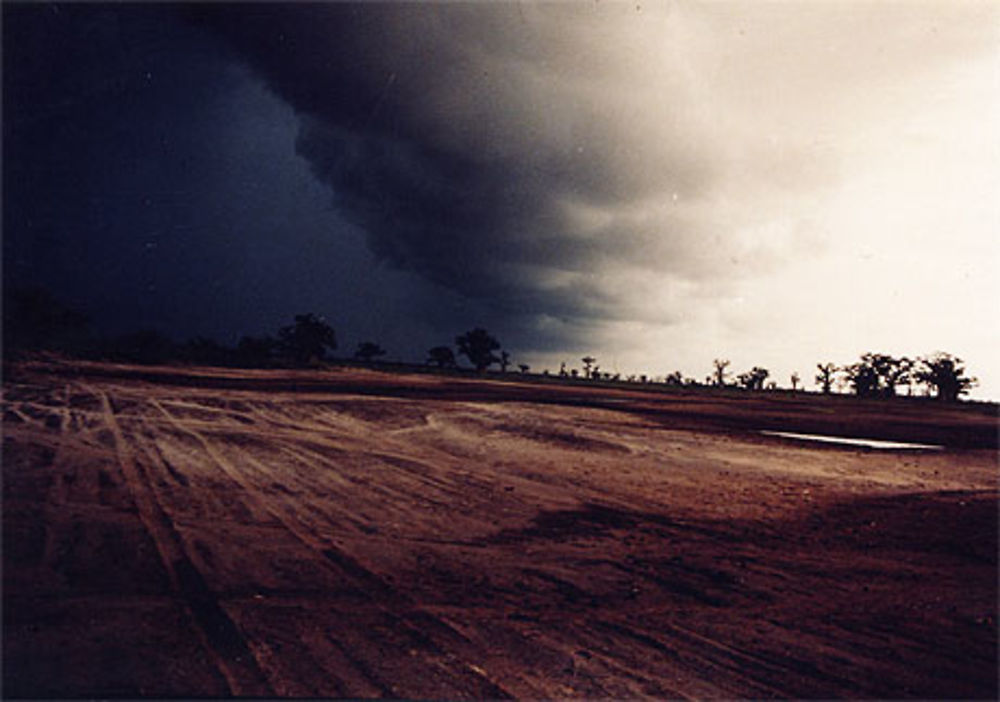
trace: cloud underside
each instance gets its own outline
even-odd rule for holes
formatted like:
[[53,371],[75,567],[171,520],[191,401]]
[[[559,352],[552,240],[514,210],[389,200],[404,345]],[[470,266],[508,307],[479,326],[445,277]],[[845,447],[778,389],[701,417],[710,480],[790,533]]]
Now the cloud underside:
[[670,62],[671,27],[666,16],[654,21],[617,11],[590,16],[580,7],[519,8],[515,5],[357,6],[335,4],[231,11],[224,6],[203,10],[199,18],[227,37],[274,91],[297,110],[301,123],[297,147],[317,177],[330,186],[339,209],[365,229],[371,249],[379,258],[505,313],[536,315],[574,321],[635,317],[669,321],[672,311],[649,303],[670,286],[738,275],[761,253],[747,246],[724,258],[714,254],[726,231],[700,210],[723,175],[723,155],[704,130],[684,65]]
[[[632,4],[330,4],[299,6],[203,6],[194,11],[196,20],[223,36],[300,118],[297,150],[331,191],[339,209],[363,228],[377,257],[509,317],[532,317],[537,329],[566,328],[612,320],[670,324],[694,301],[725,295],[741,279],[764,275],[823,248],[826,233],[798,207],[837,179],[837,149],[865,113],[850,103],[893,83],[914,60],[915,32],[938,22],[926,8],[912,8],[907,19],[882,17],[880,5],[845,14],[833,3],[820,12],[796,7],[731,19],[708,8],[693,13],[666,3],[641,12]],[[867,81],[869,73],[887,77],[883,85]]]

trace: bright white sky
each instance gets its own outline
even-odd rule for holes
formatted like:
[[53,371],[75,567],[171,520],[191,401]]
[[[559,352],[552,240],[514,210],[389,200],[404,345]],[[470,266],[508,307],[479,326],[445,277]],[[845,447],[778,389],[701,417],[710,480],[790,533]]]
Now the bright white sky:
[[[763,364],[783,386],[795,370],[811,385],[817,361],[851,362],[866,350],[913,356],[945,350],[961,357],[981,383],[972,396],[1000,399],[999,353],[1000,265],[1000,3],[860,3],[858,2],[642,4],[640,22],[631,3],[596,9],[593,24],[578,20],[559,30],[568,54],[598,32],[613,37],[597,54],[604,76],[584,79],[578,89],[599,91],[601,102],[613,97],[622,120],[606,117],[608,131],[661,154],[635,159],[634,167],[646,171],[686,155],[710,165],[712,186],[689,194],[681,188],[615,203],[565,203],[585,237],[588,225],[605,234],[614,222],[655,230],[690,224],[680,244],[650,245],[644,263],[614,261],[592,273],[601,289],[619,301],[625,321],[603,322],[593,329],[593,349],[604,369],[659,375],[677,369],[702,380],[710,371],[713,357],[729,358],[736,373]],[[539,366],[579,365],[578,359],[557,354],[537,358]],[[544,8],[526,5],[527,22],[547,22]],[[657,263],[657,257],[681,256],[685,264]]]

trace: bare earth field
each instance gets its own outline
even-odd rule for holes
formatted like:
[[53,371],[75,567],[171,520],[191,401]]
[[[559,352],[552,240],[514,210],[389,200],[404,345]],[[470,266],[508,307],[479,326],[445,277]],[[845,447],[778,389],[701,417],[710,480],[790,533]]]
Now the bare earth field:
[[[996,409],[804,396],[673,393],[343,370],[317,372],[150,368],[76,363],[27,363],[9,367],[3,396],[3,697],[207,696],[392,697],[402,698],[731,697],[998,698],[998,470]],[[945,444],[941,451],[881,451],[805,443],[760,435],[758,429],[829,433]]]

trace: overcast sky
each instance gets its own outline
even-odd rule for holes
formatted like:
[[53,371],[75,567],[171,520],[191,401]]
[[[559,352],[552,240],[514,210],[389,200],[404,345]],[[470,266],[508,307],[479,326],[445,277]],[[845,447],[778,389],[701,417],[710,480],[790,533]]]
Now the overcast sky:
[[348,353],[360,340],[375,339],[399,359],[422,360],[424,351],[477,324],[494,331],[515,358],[539,369],[593,354],[605,370],[660,375],[675,370],[703,379],[717,356],[731,359],[736,372],[763,364],[783,386],[793,370],[811,381],[817,361],[851,362],[865,350],[918,356],[940,350],[960,355],[982,384],[974,396],[1000,398],[998,339],[1000,190],[1000,4],[948,2],[616,3],[380,4],[138,6],[4,5],[4,271],[8,281],[40,283],[86,310],[109,332],[149,326],[181,338],[199,334],[225,341],[273,330],[299,312],[317,311],[333,323]]

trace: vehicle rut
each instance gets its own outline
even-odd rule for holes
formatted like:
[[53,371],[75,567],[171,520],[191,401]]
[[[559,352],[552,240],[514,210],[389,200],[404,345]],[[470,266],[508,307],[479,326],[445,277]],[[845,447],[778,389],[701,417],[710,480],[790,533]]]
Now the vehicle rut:
[[265,696],[273,692],[239,630],[220,605],[185,552],[183,542],[156,496],[153,488],[137,467],[107,393],[97,389],[87,388],[100,400],[107,426],[114,438],[119,468],[133,496],[142,522],[153,540],[174,589],[184,601],[191,614],[206,648],[212,655],[232,694],[238,696]]

